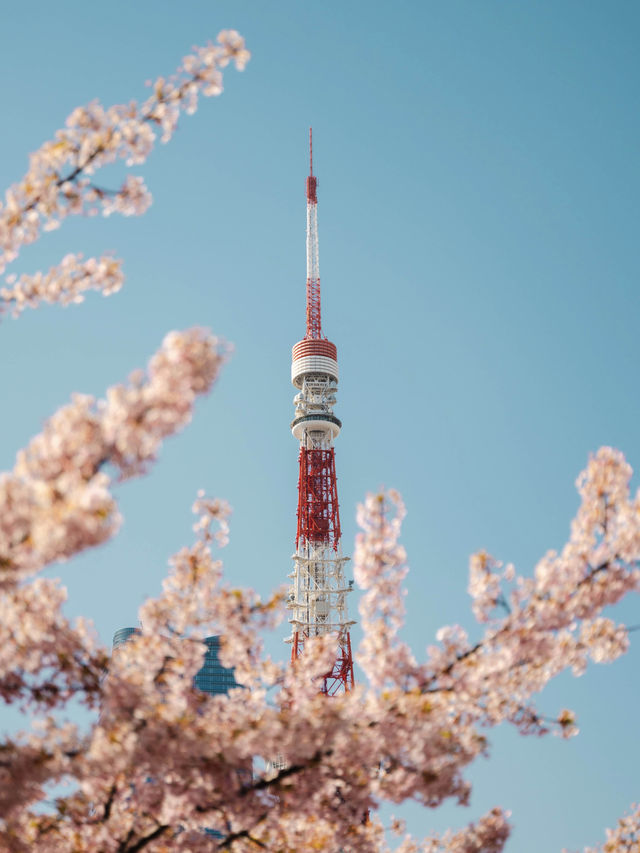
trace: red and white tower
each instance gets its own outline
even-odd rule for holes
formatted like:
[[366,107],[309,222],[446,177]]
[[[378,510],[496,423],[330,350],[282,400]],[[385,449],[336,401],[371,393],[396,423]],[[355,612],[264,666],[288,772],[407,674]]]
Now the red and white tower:
[[333,413],[338,384],[337,348],[322,335],[317,212],[317,178],[313,175],[312,156],[312,135],[309,131],[310,173],[306,181],[307,213],[307,237],[306,336],[293,347],[291,379],[298,392],[294,397],[295,417],[291,425],[293,435],[300,442],[296,550],[293,556],[294,566],[288,604],[292,629],[288,642],[292,645],[292,664],[303,654],[306,639],[330,633],[335,636],[336,654],[333,666],[323,679],[322,692],[330,696],[351,689],[354,681],[350,634],[350,626],[355,623],[348,618],[347,597],[353,582],[346,583],[344,567],[349,558],[342,555],[338,498],[333,444],[341,429],[341,422]]

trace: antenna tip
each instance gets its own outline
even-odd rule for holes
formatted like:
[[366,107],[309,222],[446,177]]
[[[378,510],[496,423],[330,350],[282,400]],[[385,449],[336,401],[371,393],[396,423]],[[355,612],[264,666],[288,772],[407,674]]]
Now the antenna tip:
[[309,175],[306,181],[306,188],[307,202],[313,204],[317,203],[317,180],[313,174],[312,149],[312,130],[310,127],[309,132],[309,145],[310,167]]

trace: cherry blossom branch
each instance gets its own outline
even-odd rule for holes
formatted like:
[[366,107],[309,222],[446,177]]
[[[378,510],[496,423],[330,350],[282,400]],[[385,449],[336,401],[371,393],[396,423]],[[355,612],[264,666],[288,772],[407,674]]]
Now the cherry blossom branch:
[[[495,807],[478,821],[455,833],[449,831],[441,836],[434,835],[424,841],[421,846],[422,853],[501,853],[510,835],[510,827],[508,821],[509,813]],[[398,848],[398,853],[410,853],[410,839]]]
[[[561,668],[571,666],[577,675],[585,669],[587,653],[595,660],[610,660],[626,650],[628,631],[599,616],[603,607],[616,602],[627,591],[639,588],[638,556],[640,549],[637,527],[629,523],[638,505],[638,497],[630,503],[628,492],[629,468],[619,454],[604,447],[591,461],[586,475],[581,475],[579,484],[585,500],[574,525],[572,539],[561,555],[549,555],[538,565],[536,582],[519,581],[520,588],[512,597],[513,612],[473,646],[468,645],[461,635],[449,644],[450,654],[440,658],[440,666],[427,668],[424,690],[435,692],[459,689],[458,679],[453,677],[460,667],[464,678],[472,659],[476,669],[485,655],[485,682],[500,677],[506,679],[518,669],[522,675],[510,684],[514,694],[529,675],[528,669],[546,670],[545,678],[537,685],[536,690]],[[495,563],[483,552],[472,559],[471,574],[475,613],[484,621],[499,596],[499,577],[494,571]],[[528,654],[524,640],[534,649],[536,637],[544,638],[545,656],[562,651],[553,664]],[[563,712],[558,721],[564,734],[568,731],[569,712]],[[510,638],[519,632],[521,636],[509,654],[508,649]],[[510,580],[514,580],[513,569],[509,567]],[[479,684],[477,669],[473,681]]]
[[154,460],[163,439],[183,428],[190,421],[196,396],[210,389],[226,356],[225,347],[207,333],[197,329],[182,333],[174,332],[166,336],[161,348],[151,360],[147,375],[140,371],[132,375],[130,383],[110,388],[105,400],[96,402],[92,397],[75,395],[71,404],[59,410],[45,425],[43,432],[32,440],[25,450],[19,452],[14,471],[0,476],[0,582],[13,583],[27,572],[36,570],[55,560],[66,559],[84,549],[104,542],[116,532],[120,520],[114,500],[109,490],[110,479],[102,470],[106,464],[112,465],[124,479],[144,473]]
[[[364,532],[356,551],[356,578],[365,591],[362,626],[375,634],[375,646],[367,636],[359,658],[366,671],[375,671],[370,685],[383,689],[382,698],[388,697],[387,713],[397,713],[414,689],[423,698],[423,710],[433,719],[464,721],[460,726],[447,723],[443,731],[459,751],[458,768],[487,748],[475,728],[510,721],[523,733],[546,734],[552,721],[556,732],[566,737],[576,733],[574,713],[563,709],[554,720],[531,707],[529,699],[555,675],[570,666],[576,675],[584,671],[588,655],[596,662],[611,661],[626,650],[628,642],[626,629],[601,616],[602,609],[639,586],[640,529],[638,496],[631,502],[628,487],[631,470],[619,453],[605,447],[594,456],[578,483],[584,501],[572,528],[571,540],[560,555],[549,554],[539,563],[534,580],[516,578],[513,566],[506,567],[503,579],[496,573],[497,564],[483,552],[472,560],[470,590],[474,598],[474,610],[481,621],[487,621],[501,594],[502,579],[516,584],[510,598],[510,613],[499,622],[494,619],[484,638],[472,645],[459,625],[437,632],[441,647],[430,647],[427,663],[413,667],[403,646],[395,641],[389,654],[385,635],[395,634],[402,622],[400,570],[405,553],[396,545],[402,508],[395,495],[370,497],[364,509]],[[383,780],[417,772],[419,762],[393,759],[393,749],[384,764]],[[399,506],[395,521],[386,520],[387,506]]]
[[63,705],[73,698],[81,698],[90,707],[95,707],[101,692],[101,682],[108,659],[104,650],[98,647],[88,626],[80,620],[74,627],[62,614],[61,608],[66,598],[66,592],[57,581],[39,578],[32,583],[4,591],[0,597],[0,696],[6,704],[17,703],[24,709],[29,708],[44,711]]
[[258,839],[254,838],[249,830],[240,830],[240,831],[230,834],[220,841],[219,849],[223,850],[231,848],[235,842],[246,839],[256,846],[262,849],[267,849],[266,845]]
[[[107,194],[92,185],[86,176],[121,158],[130,166],[144,162],[154,146],[156,136],[153,126],[162,130],[162,141],[167,142],[173,135],[181,112],[192,114],[197,109],[198,97],[217,95],[222,92],[222,69],[231,62],[241,71],[250,57],[243,40],[233,29],[219,33],[218,43],[198,48],[184,59],[178,74],[167,80],[158,77],[153,87],[153,95],[141,106],[133,102],[104,109],[97,101],[73,111],[63,129],[31,156],[29,169],[22,181],[7,190],[4,205],[0,206],[0,272],[17,257],[21,247],[36,240],[42,228],[49,230],[58,226],[61,220],[70,214],[119,211],[125,215],[144,213],[150,202],[150,195],[139,178],[127,178],[119,191]],[[65,174],[64,167],[68,164],[71,168]]]
[[131,845],[128,840],[121,842],[118,848],[118,853],[137,853],[149,845],[153,841],[165,834],[170,828],[168,825],[162,825],[162,824],[146,836],[140,839]]
[[10,310],[14,317],[19,315],[25,308],[36,308],[43,302],[51,303],[58,302],[64,305],[83,302],[86,290],[98,290],[106,296],[117,292],[121,287],[124,279],[120,261],[108,256],[99,259],[91,258],[83,262],[81,255],[69,254],[65,256],[59,265],[52,268],[45,274],[39,272],[32,275],[23,274],[18,278],[14,276],[7,276],[8,287],[0,288],[0,313]]
[[620,818],[615,829],[606,829],[606,835],[607,839],[605,843],[596,847],[585,848],[584,853],[633,853],[637,850],[640,843],[640,805],[633,804],[629,813]]

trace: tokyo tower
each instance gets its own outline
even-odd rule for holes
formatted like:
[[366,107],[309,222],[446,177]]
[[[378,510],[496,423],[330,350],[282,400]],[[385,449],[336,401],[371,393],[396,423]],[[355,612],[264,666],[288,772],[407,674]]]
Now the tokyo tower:
[[310,170],[306,182],[307,227],[306,234],[307,266],[306,307],[306,335],[292,349],[291,381],[298,391],[294,397],[295,417],[291,424],[292,435],[300,442],[296,547],[287,607],[290,611],[291,636],[285,641],[291,643],[292,665],[303,654],[306,641],[312,637],[330,634],[335,637],[335,659],[331,669],[322,678],[321,692],[330,696],[350,690],[354,683],[350,628],[355,623],[348,618],[347,596],[352,590],[352,581],[346,583],[344,567],[349,558],[342,555],[341,536],[334,449],[334,442],[341,429],[341,421],[333,414],[338,384],[337,348],[322,334],[317,211],[317,179],[313,174],[312,134],[309,130]]

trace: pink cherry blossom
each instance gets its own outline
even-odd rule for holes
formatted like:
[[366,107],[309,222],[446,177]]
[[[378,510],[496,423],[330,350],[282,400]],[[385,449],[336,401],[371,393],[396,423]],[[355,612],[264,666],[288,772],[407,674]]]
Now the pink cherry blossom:
[[[531,699],[553,675],[586,659],[605,662],[624,652],[627,632],[600,614],[608,599],[600,595],[599,578],[612,568],[624,590],[636,588],[635,568],[612,553],[608,567],[593,560],[607,534],[592,502],[606,502],[613,532],[630,499],[623,486],[631,472],[619,456],[605,448],[592,459],[581,483],[584,499],[577,518],[590,517],[597,532],[579,528],[591,546],[578,549],[575,533],[561,555],[544,558],[559,563],[554,596],[540,595],[537,581],[525,581],[511,569],[500,576],[500,584],[514,584],[515,596],[491,579],[491,597],[478,615],[484,632],[474,641],[458,626],[444,627],[423,662],[417,661],[398,637],[403,621],[402,584],[407,571],[405,553],[398,541],[404,509],[398,493],[371,495],[361,509],[355,571],[364,591],[361,610],[364,637],[358,653],[365,674],[353,692],[327,700],[316,686],[332,651],[328,640],[312,643],[294,670],[276,664],[264,655],[260,633],[283,615],[281,594],[262,602],[254,592],[230,586],[210,548],[228,535],[228,505],[200,494],[195,503],[197,541],[174,556],[161,594],[140,608],[141,631],[112,656],[107,679],[100,674],[106,657],[84,626],[70,627],[59,614],[63,591],[55,585],[43,595],[36,579],[4,593],[7,654],[0,675],[4,700],[61,710],[72,696],[100,709],[97,719],[82,733],[51,717],[43,730],[23,735],[5,747],[14,782],[4,795],[5,816],[0,835],[17,849],[68,851],[78,848],[107,850],[308,849],[389,851],[377,810],[382,802],[416,801],[431,809],[451,797],[466,803],[470,789],[464,770],[477,757],[488,753],[487,729],[504,721],[517,726],[522,733],[575,735],[576,714],[563,708],[554,719],[540,714]],[[509,815],[497,807],[467,828],[420,840],[405,835],[400,851],[501,852],[509,836]],[[210,696],[195,689],[192,681],[203,660],[202,638],[212,633],[223,635],[222,663],[234,666],[239,686],[224,696]],[[169,364],[183,365],[185,346],[174,339],[153,362],[161,375]],[[42,806],[49,785],[66,781],[72,792],[58,798],[54,812]],[[498,565],[484,554],[471,564],[473,585],[489,571]],[[50,478],[63,468],[49,448],[38,463]],[[63,661],[51,662],[62,635],[67,637]],[[494,615],[487,608],[500,596],[510,603]],[[77,401],[86,423],[93,405],[85,398]],[[610,492],[597,488],[605,468],[611,479]],[[216,827],[225,837],[217,843],[203,828]],[[81,470],[92,470],[90,450],[79,462]],[[274,771],[268,763],[277,754],[283,759]],[[48,688],[51,666],[58,673]]]
[[634,804],[629,813],[620,818],[615,829],[606,829],[606,840],[601,846],[585,848],[584,853],[633,853],[640,847],[640,805]]
[[[153,84],[151,96],[141,105],[136,102],[104,108],[97,100],[73,110],[62,129],[30,156],[28,170],[22,179],[6,191],[4,204],[0,201],[0,274],[17,258],[23,246],[33,243],[45,231],[55,230],[70,215],[122,214],[126,216],[143,214],[153,200],[141,176],[127,175],[119,188],[107,188],[96,182],[95,175],[108,164],[123,159],[128,167],[143,164],[154,147],[158,130],[164,143],[171,140],[181,113],[194,114],[200,97],[216,96],[222,92],[222,71],[231,61],[239,71],[244,68],[250,56],[240,35],[235,30],[224,30],[218,35],[217,43],[195,48],[193,53],[185,57],[177,73],[167,79],[160,78]],[[10,279],[0,293],[0,311],[3,304],[18,314],[26,306],[33,307],[41,301],[69,303],[81,301],[82,292],[91,289],[101,290],[105,296],[115,292],[123,285],[119,262],[104,258],[79,264],[79,256],[68,255],[45,275],[38,273]]]
[[226,356],[226,348],[204,330],[195,329],[182,333],[174,332],[167,335],[161,348],[150,361],[148,374],[136,373],[129,384],[110,387],[105,400],[97,401],[90,396],[77,394],[47,421],[42,432],[18,453],[14,471],[0,475],[0,582],[12,584],[26,571],[33,571],[53,561],[66,559],[84,549],[107,540],[117,531],[120,521],[115,500],[110,492],[110,478],[105,469],[111,465],[123,479],[142,474],[154,460],[163,440],[184,427],[191,418],[196,396],[209,390]]
[[13,276],[7,277],[8,286],[0,289],[0,310],[11,311],[15,317],[26,308],[36,308],[43,302],[51,303],[58,302],[64,305],[83,302],[86,290],[99,290],[106,296],[118,291],[122,285],[123,281],[121,262],[113,258],[106,256],[99,259],[93,258],[83,261],[81,255],[66,255],[59,265],[50,269],[46,274],[38,273],[31,275],[24,274],[17,278]]

